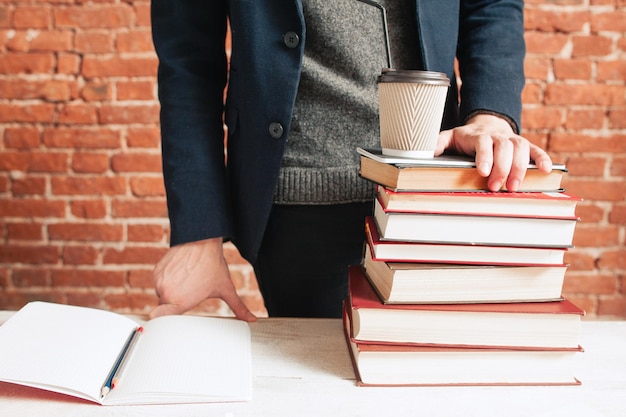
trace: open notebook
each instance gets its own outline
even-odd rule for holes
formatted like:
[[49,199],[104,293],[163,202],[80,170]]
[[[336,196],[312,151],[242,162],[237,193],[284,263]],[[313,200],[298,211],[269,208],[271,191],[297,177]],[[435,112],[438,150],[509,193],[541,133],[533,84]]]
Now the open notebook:
[[97,309],[42,302],[32,302],[25,306],[0,327],[0,381],[34,387],[78,397],[104,405],[152,404],[245,401],[251,399],[251,338],[248,324],[234,319],[191,316],[165,316],[140,324],[122,315]]

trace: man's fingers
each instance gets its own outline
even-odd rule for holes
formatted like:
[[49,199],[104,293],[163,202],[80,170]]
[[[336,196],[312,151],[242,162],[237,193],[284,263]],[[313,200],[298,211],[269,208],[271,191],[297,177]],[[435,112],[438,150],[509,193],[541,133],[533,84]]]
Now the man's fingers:
[[178,305],[174,304],[160,304],[151,311],[149,315],[150,319],[152,319],[163,316],[170,315],[176,315],[181,314],[186,311]]

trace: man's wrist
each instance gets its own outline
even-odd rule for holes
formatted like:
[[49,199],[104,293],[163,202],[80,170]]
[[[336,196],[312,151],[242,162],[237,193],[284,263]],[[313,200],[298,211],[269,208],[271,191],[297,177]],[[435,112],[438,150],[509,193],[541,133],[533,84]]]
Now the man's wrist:
[[488,115],[497,117],[507,122],[515,134],[519,134],[520,130],[516,122],[510,117],[504,114],[489,110],[480,109],[472,112],[466,117],[463,124],[470,123],[471,119],[479,115]]

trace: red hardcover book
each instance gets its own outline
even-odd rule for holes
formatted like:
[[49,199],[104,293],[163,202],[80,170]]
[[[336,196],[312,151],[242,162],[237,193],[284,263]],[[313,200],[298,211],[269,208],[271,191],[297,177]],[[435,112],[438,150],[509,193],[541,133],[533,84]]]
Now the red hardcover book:
[[560,349],[579,349],[580,318],[584,315],[584,311],[566,299],[552,302],[457,304],[384,304],[368,280],[361,266],[350,266],[349,271],[349,303],[354,339],[363,342],[388,343],[409,343],[425,345],[439,345],[477,347],[490,347]]
[[344,331],[358,386],[437,386],[460,385],[571,385],[581,384],[573,375],[573,356],[583,349],[571,350],[532,350],[421,346],[394,344],[375,344],[361,342],[352,337],[349,310],[347,304],[344,310]]
[[563,192],[454,192],[400,192],[381,186],[377,186],[377,194],[383,206],[387,212],[407,212],[441,214],[466,214],[553,218],[574,217],[577,204],[581,199]]
[[417,213],[402,213],[385,211],[380,199],[375,200],[374,214],[380,235],[383,240],[391,240],[467,244],[477,244],[497,246],[531,246],[554,247],[571,247],[576,225],[579,219],[575,217],[551,218],[495,216],[474,214],[470,215]]
[[551,266],[508,266],[389,262],[374,260],[367,245],[363,263],[368,278],[384,303],[412,304],[417,303],[488,303],[556,301],[561,299],[561,292],[567,265]]
[[567,248],[537,247],[525,247],[449,244],[430,242],[392,241],[381,239],[373,216],[368,216],[365,221],[365,225],[367,242],[371,250],[372,256],[375,260],[391,262],[412,262],[489,265],[515,265],[519,266],[562,265]]

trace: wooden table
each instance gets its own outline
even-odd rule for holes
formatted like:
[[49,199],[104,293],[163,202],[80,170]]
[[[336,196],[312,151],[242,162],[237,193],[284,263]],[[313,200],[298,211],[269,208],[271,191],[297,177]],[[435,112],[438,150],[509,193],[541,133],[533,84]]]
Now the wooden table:
[[[582,381],[582,386],[544,387],[471,387],[365,388],[356,386],[340,320],[330,319],[261,319],[251,325],[253,344],[253,400],[239,403],[152,406],[105,407],[47,392],[0,383],[0,416],[14,417],[29,416],[95,417],[100,416],[209,416],[237,417],[244,416],[317,416],[322,417],[345,416],[438,416],[577,417],[626,417],[626,321],[583,321],[580,341],[586,351],[577,355],[575,362],[575,376]],[[0,311],[0,324],[12,314]]]

